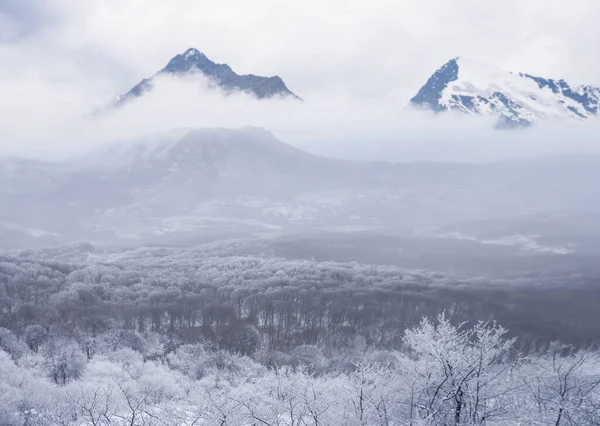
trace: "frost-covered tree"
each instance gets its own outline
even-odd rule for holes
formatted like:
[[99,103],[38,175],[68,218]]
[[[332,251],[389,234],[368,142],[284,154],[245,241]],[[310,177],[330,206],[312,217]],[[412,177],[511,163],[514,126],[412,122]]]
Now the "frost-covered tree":
[[355,371],[349,374],[347,383],[344,387],[345,394],[343,416],[345,424],[359,426],[375,424],[380,425],[392,425],[410,417],[410,410],[403,399],[407,394],[406,383],[399,371],[385,367],[373,365],[366,363],[358,363]]
[[513,401],[504,397],[516,386],[510,356],[514,340],[505,338],[507,330],[494,323],[477,323],[473,328],[466,328],[465,324],[453,325],[445,315],[440,314],[436,323],[424,318],[419,327],[406,331],[404,340],[411,351],[410,358],[406,358],[402,368],[406,371],[405,380],[409,380],[411,392],[410,405],[415,408],[414,414],[428,424],[477,425],[503,418],[511,412]]
[[10,355],[13,359],[17,359],[27,352],[27,347],[25,343],[21,341],[16,337],[12,331],[2,327],[0,327],[0,350],[3,350]]
[[87,360],[80,347],[76,342],[60,337],[56,337],[47,341],[40,349],[44,357],[47,374],[50,376],[55,383],[64,385],[69,381],[78,378],[84,370]]
[[257,329],[252,324],[234,324],[227,329],[223,334],[221,343],[221,347],[242,355],[249,355],[254,353],[258,348],[260,341],[260,335]]
[[37,353],[40,347],[44,342],[48,335],[48,333],[46,329],[40,325],[34,324],[26,327],[23,336],[24,340],[31,350]]
[[556,426],[565,425],[595,425],[600,424],[600,358],[597,352],[585,351],[576,351],[572,348],[555,349],[548,356],[534,356],[527,360],[527,364],[522,379],[530,393],[535,407],[532,424],[538,425],[549,424]]

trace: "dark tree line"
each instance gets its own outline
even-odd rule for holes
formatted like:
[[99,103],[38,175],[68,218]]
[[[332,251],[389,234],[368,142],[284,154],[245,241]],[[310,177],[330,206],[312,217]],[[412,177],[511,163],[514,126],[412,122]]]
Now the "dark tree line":
[[11,330],[18,336],[27,336],[30,348],[35,350],[48,332],[67,334],[93,340],[112,330],[130,331],[143,335],[150,332],[168,336],[175,344],[208,342],[215,347],[245,353],[261,349],[288,352],[301,345],[316,345],[327,351],[353,347],[358,336],[370,349],[400,349],[403,331],[414,326],[424,317],[433,317],[443,310],[454,323],[496,320],[509,328],[524,352],[545,351],[553,341],[561,341],[583,347],[597,342],[600,332],[595,326],[600,318],[597,307],[600,296],[594,282],[565,276],[565,287],[545,286],[531,278],[518,277],[519,283],[508,287],[509,280],[469,280],[421,271],[406,271],[399,268],[327,262],[293,261],[261,256],[217,256],[198,258],[194,252],[181,249],[147,249],[126,252],[110,262],[66,263],[18,257],[0,259],[0,326]]

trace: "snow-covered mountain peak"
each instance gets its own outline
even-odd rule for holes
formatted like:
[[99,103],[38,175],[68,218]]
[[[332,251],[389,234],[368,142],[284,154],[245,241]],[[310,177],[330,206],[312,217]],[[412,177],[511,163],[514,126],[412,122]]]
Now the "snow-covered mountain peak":
[[206,57],[204,54],[197,49],[195,48],[189,48],[183,55],[185,59],[188,59],[198,57]]
[[457,57],[449,61],[434,73],[411,101],[411,104],[437,112],[455,110],[474,115],[498,115],[501,119],[501,125],[529,125],[538,120],[551,118],[569,121],[578,121],[597,115],[600,101],[600,88],[589,86],[571,86],[563,80],[546,79],[521,73],[515,73],[467,58]]
[[264,77],[251,74],[247,75],[240,75],[234,72],[229,65],[214,62],[196,48],[190,48],[182,54],[178,54],[171,59],[163,69],[159,71],[152,77],[143,80],[125,94],[117,97],[117,106],[136,98],[152,90],[157,76],[183,76],[192,74],[201,74],[212,81],[215,87],[220,89],[225,93],[244,92],[252,95],[259,99],[271,98],[277,96],[301,99],[287,88],[283,80],[278,76]]

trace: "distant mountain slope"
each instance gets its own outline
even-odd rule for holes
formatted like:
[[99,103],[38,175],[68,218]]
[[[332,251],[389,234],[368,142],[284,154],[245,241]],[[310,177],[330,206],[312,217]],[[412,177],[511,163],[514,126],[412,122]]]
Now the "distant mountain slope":
[[290,91],[279,76],[267,77],[252,75],[239,75],[233,71],[229,65],[216,63],[207,58],[204,54],[193,47],[182,54],[178,54],[170,60],[166,66],[152,77],[143,80],[129,91],[118,97],[118,104],[122,104],[128,100],[138,97],[152,90],[155,77],[163,75],[187,75],[195,73],[200,73],[212,80],[218,87],[227,93],[236,92],[243,92],[251,94],[261,99],[278,96],[301,99]]
[[501,117],[501,124],[509,126],[529,125],[539,120],[556,118],[568,121],[578,121],[598,115],[600,100],[600,88],[589,86],[571,86],[564,80],[552,80],[521,73],[517,74],[460,57],[449,61],[433,74],[410,102],[412,105],[438,112],[454,110],[477,115],[497,115]]
[[316,156],[284,143],[266,130],[247,127],[239,129],[182,129],[144,139],[101,148],[88,156],[59,163],[37,160],[6,159],[0,162],[0,247],[20,247],[83,240],[107,241],[176,241],[181,238],[190,239],[216,234],[257,235],[318,230],[336,231],[382,229],[407,231],[450,223],[565,210],[584,212],[595,211],[600,194],[600,182],[597,178],[600,162],[598,158],[557,158],[484,164],[349,162]]

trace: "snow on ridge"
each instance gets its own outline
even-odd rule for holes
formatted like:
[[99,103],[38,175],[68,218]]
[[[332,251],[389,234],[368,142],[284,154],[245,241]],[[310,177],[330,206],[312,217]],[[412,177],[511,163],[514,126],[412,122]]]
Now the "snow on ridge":
[[512,72],[467,58],[459,57],[451,60],[437,71],[411,101],[412,104],[438,112],[449,110],[457,110],[474,115],[500,115],[507,123],[528,125],[541,119],[558,119],[570,122],[577,122],[598,115],[598,106],[600,102],[600,88],[588,86],[570,86],[563,80],[546,79],[525,74]]
[[486,245],[509,246],[517,247],[524,251],[562,255],[566,255],[575,253],[570,244],[567,246],[562,247],[541,245],[536,239],[538,237],[534,235],[522,235],[518,234],[510,235],[504,237],[492,239],[479,238],[461,233],[462,232],[451,232],[449,233],[431,235],[435,238],[465,240],[475,242]]

